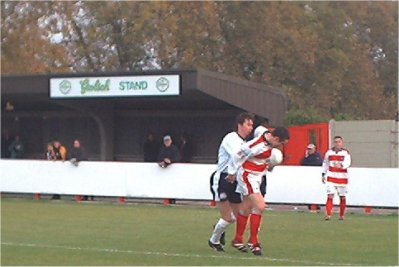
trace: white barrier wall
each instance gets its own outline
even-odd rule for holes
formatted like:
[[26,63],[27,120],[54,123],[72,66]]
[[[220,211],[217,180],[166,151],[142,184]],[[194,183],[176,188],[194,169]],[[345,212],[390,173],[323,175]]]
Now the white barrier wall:
[[[165,169],[160,168],[156,163],[96,162],[81,162],[77,168],[69,162],[37,160],[2,160],[0,161],[1,173],[1,192],[83,195],[116,196],[147,198],[168,198],[202,200],[211,200],[209,177],[217,166],[213,164],[190,164],[176,163]],[[266,199],[268,203],[285,203],[324,204],[326,199],[325,187],[321,182],[321,167],[289,166],[277,166],[272,173],[268,173],[268,182]],[[399,207],[399,168],[350,168],[349,172],[350,178],[347,201],[348,205],[359,206]],[[334,203],[338,203],[337,197]]]

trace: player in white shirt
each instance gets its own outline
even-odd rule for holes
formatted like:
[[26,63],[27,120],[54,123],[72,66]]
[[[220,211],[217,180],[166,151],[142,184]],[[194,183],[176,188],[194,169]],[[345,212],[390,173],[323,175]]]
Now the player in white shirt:
[[222,236],[229,225],[235,222],[236,216],[238,212],[241,201],[241,197],[239,193],[235,192],[237,183],[230,183],[226,180],[227,174],[227,170],[229,163],[234,155],[238,152],[245,140],[251,133],[253,129],[254,115],[247,113],[240,113],[236,119],[236,130],[227,134],[223,139],[219,148],[218,155],[218,162],[216,172],[211,177],[211,190],[215,200],[217,202],[221,217],[216,224],[211,237],[208,242],[208,245],[216,251],[224,251],[223,246],[225,242]]
[[348,180],[348,169],[351,164],[351,156],[348,150],[343,147],[344,145],[343,138],[340,136],[334,136],[334,147],[327,151],[325,155],[322,167],[322,181],[326,186],[327,194],[326,211],[326,215],[325,220],[330,220],[332,215],[333,209],[333,199],[336,191],[340,199],[340,205],[339,220],[343,220],[345,215],[346,207],[346,199]]

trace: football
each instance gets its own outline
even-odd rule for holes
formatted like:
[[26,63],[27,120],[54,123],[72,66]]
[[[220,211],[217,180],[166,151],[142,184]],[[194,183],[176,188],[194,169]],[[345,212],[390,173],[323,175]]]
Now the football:
[[270,156],[269,160],[269,164],[272,166],[276,166],[282,163],[283,159],[283,155],[281,151],[280,150],[276,148],[272,148],[271,156]]

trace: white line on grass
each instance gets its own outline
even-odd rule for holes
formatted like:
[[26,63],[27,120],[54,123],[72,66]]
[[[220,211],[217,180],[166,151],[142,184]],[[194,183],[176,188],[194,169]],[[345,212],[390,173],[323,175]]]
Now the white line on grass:
[[7,246],[26,247],[43,248],[58,249],[69,250],[90,251],[112,253],[126,253],[131,254],[154,255],[172,257],[202,258],[212,258],[229,259],[252,260],[262,261],[266,260],[276,262],[285,262],[302,264],[309,265],[323,265],[340,266],[344,265],[346,266],[355,265],[357,264],[337,263],[331,263],[314,261],[310,261],[290,259],[281,259],[268,257],[264,256],[258,257],[236,257],[225,255],[221,255],[221,253],[214,255],[189,254],[173,253],[166,252],[146,251],[140,251],[124,250],[104,248],[91,248],[77,247],[54,245],[49,245],[26,243],[19,243],[5,242],[1,242],[1,244]]

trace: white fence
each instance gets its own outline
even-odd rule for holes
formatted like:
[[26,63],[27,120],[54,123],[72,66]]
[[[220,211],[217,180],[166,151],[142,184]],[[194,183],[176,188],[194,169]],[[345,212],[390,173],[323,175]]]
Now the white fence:
[[[160,168],[156,163],[96,162],[81,162],[77,168],[69,162],[37,160],[2,160],[0,161],[1,173],[1,192],[79,195],[89,195],[146,198],[168,198],[202,200],[211,200],[209,178],[216,166],[212,164],[190,164],[176,163],[165,169]],[[272,173],[268,173],[266,199],[268,203],[285,203],[324,204],[326,199],[325,187],[321,182],[321,167],[287,166],[277,166]],[[399,168],[349,168],[350,181],[348,191],[348,205],[355,206],[399,207]],[[337,197],[334,201],[338,204]]]

